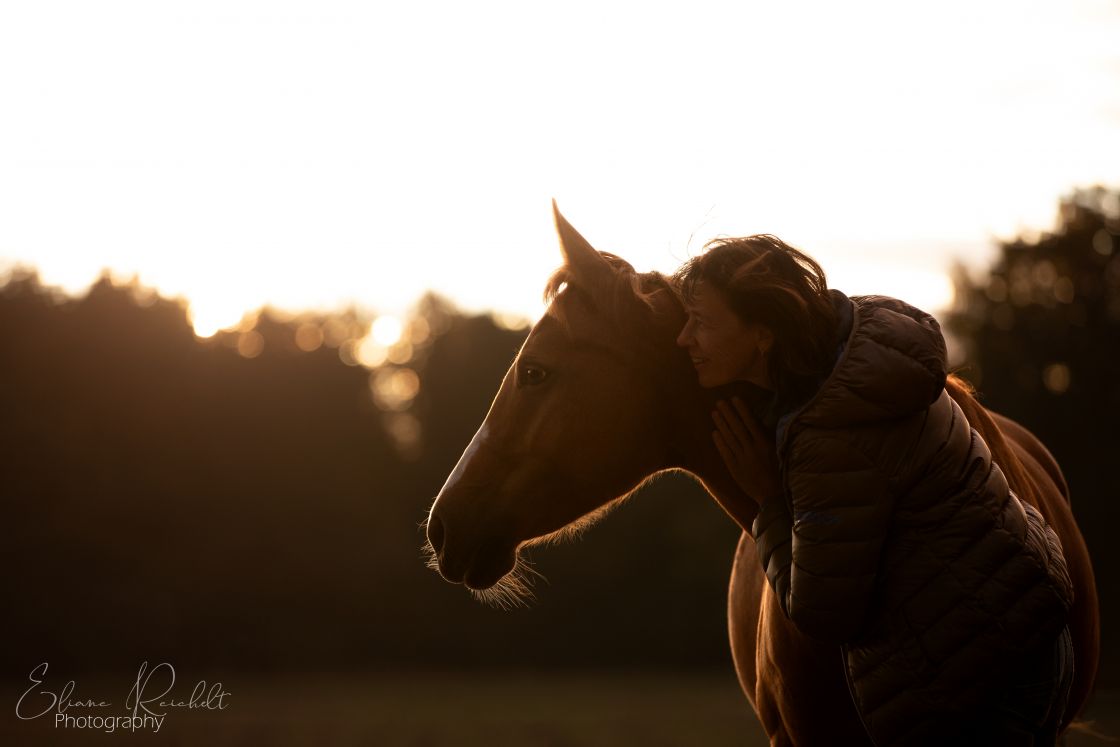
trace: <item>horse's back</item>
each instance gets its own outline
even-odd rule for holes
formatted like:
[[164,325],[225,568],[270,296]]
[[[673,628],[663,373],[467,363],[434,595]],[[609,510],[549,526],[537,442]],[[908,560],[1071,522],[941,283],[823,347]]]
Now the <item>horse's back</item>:
[[1045,445],[1030,431],[1016,421],[999,413],[988,411],[1001,431],[1014,445],[1021,461],[1033,462],[1044,471],[1049,480],[1053,483],[1067,504],[1070,502],[1069,489],[1059,465]]
[[1033,433],[1010,418],[988,410],[977,402],[968,386],[951,376],[946,388],[992,451],[993,459],[1005,474],[1012,489],[1016,494],[1036,507],[1059,536],[1074,589],[1074,601],[1069,624],[1075,652],[1075,673],[1067,708],[1066,725],[1076,717],[1084,706],[1093,688],[1099,659],[1099,607],[1094,575],[1087,547],[1073,514],[1068,487],[1060,468],[1051,453]]

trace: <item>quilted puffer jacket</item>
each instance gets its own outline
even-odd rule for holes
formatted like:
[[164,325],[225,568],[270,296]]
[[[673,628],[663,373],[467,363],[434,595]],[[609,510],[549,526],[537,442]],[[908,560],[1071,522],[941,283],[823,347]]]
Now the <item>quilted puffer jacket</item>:
[[1073,594],[1058,538],[1034,508],[1016,498],[986,445],[946,392],[945,343],[936,319],[900,301],[881,297],[846,297],[833,291],[842,313],[842,349],[832,372],[810,400],[778,425],[778,453],[785,494],[763,504],[752,528],[760,558],[783,611],[805,635],[843,645],[853,701],[876,745],[911,744],[937,722],[982,706],[1000,672],[1018,655],[1053,640],[1066,622]]

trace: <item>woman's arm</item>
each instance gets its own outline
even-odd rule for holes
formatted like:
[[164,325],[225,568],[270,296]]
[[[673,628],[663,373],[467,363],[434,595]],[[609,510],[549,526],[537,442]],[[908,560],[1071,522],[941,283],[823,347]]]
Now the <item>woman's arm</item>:
[[712,436],[729,470],[746,493],[760,502],[760,510],[751,528],[761,563],[783,611],[803,633],[822,640],[845,642],[855,637],[864,623],[892,510],[888,481],[868,458],[853,447],[853,433],[812,431],[801,437],[791,450],[788,468],[788,491],[782,489],[774,446],[741,402],[722,403],[713,415],[717,430]]
[[888,533],[894,502],[889,480],[868,457],[855,448],[856,434],[842,431],[802,433],[790,452],[790,462],[787,469],[789,497],[792,511],[788,591],[779,599],[788,617],[806,634],[819,639],[843,643],[855,639],[864,626],[879,570],[882,548]]

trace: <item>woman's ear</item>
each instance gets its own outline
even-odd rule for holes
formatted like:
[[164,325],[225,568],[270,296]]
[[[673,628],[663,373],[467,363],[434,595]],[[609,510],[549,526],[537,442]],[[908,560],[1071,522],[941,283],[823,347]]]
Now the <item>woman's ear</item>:
[[758,345],[760,353],[764,356],[769,353],[773,345],[774,337],[772,330],[766,326],[760,325],[759,328],[759,334]]

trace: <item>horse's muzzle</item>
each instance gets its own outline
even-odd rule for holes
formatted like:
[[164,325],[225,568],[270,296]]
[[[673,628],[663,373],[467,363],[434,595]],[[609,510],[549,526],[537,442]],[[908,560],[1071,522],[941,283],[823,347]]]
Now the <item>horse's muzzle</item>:
[[462,583],[467,570],[466,563],[462,562],[456,563],[444,552],[445,548],[446,533],[443,521],[433,512],[428,519],[427,532],[428,541],[432,549],[435,560],[434,567],[446,581],[457,584]]
[[464,585],[476,590],[486,589],[494,585],[516,565],[516,543],[494,536],[481,540],[469,539],[465,542],[450,542],[446,523],[433,511],[428,518],[427,535],[435,561],[431,564],[447,582]]
[[437,558],[442,551],[445,536],[442,522],[434,513],[430,515],[427,525],[427,538]]

